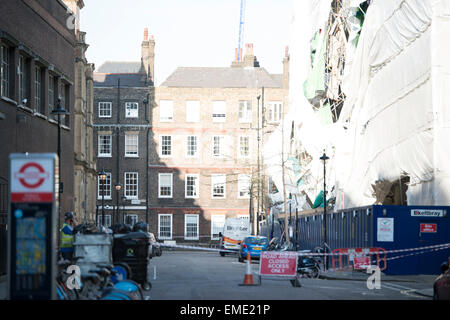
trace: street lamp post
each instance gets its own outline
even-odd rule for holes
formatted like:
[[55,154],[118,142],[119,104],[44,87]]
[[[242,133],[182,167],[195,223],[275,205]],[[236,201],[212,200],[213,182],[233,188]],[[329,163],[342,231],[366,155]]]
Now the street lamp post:
[[102,188],[102,216],[101,225],[104,226],[105,222],[104,205],[104,197],[106,174],[103,169],[102,170],[99,174],[99,179],[100,179],[102,183],[101,182]]
[[[329,158],[324,151],[323,156],[319,158],[323,161],[324,173],[324,177],[323,196],[324,210],[323,214],[324,228],[324,251],[326,254],[327,250],[327,213],[326,192],[326,162]],[[328,260],[326,255],[325,257],[325,262],[324,267],[326,271],[328,267]]]
[[260,178],[261,180],[260,163],[260,139],[261,141],[260,134],[260,101],[261,95],[257,95],[257,123],[258,121],[257,128],[257,165],[258,169],[257,175],[258,179],[257,184],[257,217],[256,221],[257,233],[255,234],[259,235],[259,228],[261,201],[262,201],[261,196],[261,190],[260,185],[261,183]]
[[121,198],[122,202],[122,218],[121,223],[124,223],[125,221],[125,201],[127,200],[126,196],[122,196]]
[[114,220],[117,224],[117,220],[118,221],[120,217],[119,206],[119,198],[121,187],[120,183],[119,183],[115,186],[116,192],[117,190],[116,198],[117,204],[116,202],[117,211],[116,216],[117,216]]
[[58,166],[58,174],[59,178],[58,193],[58,231],[60,228],[61,206],[61,195],[63,191],[63,185],[61,181],[62,172],[61,167],[61,117],[66,115],[69,114],[63,107],[61,104],[62,99],[59,97],[57,101],[57,107],[51,111],[51,114],[57,116],[58,129],[57,140],[57,144]]

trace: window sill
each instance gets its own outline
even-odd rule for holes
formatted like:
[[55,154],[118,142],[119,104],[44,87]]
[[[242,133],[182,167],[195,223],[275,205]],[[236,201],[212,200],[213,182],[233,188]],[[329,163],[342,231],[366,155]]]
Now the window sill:
[[5,96],[0,96],[0,99],[4,101],[14,105],[17,106],[18,106],[18,103],[16,101]]
[[112,155],[99,155],[96,157],[101,158],[112,158]]
[[197,238],[191,238],[185,237],[184,240],[196,241],[200,241],[199,240],[198,236]]
[[123,157],[128,158],[136,158],[134,159],[139,158],[139,155],[126,155]]
[[174,197],[170,196],[158,196],[158,199],[171,199]]
[[[112,198],[110,197],[104,197],[103,199],[106,200],[112,200]],[[102,200],[102,198],[103,197],[98,197],[97,200]]]
[[33,115],[34,115],[34,110],[21,104],[18,104],[17,107],[18,108]]
[[61,127],[62,128],[68,131],[70,131],[70,127],[67,126],[62,124]]
[[40,113],[35,113],[35,117],[36,116],[45,120],[48,120],[48,117],[47,116]]
[[225,197],[214,197],[214,196],[210,199],[215,200],[223,200],[227,198]]

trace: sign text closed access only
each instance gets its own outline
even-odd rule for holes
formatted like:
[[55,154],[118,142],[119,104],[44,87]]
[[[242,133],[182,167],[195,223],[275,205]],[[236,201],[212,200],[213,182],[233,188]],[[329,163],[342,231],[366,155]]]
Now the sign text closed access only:
[[260,275],[281,276],[290,276],[295,277],[297,269],[297,254],[293,252],[274,252],[266,251],[261,253],[260,260]]

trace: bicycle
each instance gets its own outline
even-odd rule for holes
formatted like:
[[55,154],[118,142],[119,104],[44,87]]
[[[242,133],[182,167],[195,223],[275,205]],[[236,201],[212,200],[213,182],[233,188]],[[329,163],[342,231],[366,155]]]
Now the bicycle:
[[[78,292],[74,289],[69,289],[67,286],[67,281],[70,276],[66,271],[69,266],[73,264],[70,260],[62,260],[57,263],[58,267],[58,272],[56,282],[56,290],[57,296],[59,300],[78,300],[79,298]],[[75,279],[80,285],[79,279]]]

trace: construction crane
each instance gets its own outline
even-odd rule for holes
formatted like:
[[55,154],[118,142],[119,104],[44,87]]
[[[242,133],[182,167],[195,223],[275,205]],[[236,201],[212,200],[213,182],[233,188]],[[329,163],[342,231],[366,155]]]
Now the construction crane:
[[242,61],[241,52],[243,45],[243,34],[244,30],[245,10],[245,0],[241,0],[240,9],[240,14],[239,33],[238,47],[237,54],[237,61]]

